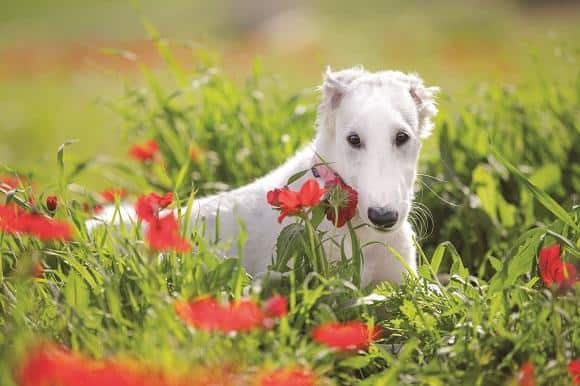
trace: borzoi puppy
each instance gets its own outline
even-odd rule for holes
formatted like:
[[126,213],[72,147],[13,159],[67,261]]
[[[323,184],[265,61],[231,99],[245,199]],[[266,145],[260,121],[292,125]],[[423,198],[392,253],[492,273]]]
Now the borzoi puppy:
[[[422,139],[429,135],[433,126],[432,119],[437,111],[434,98],[438,88],[425,86],[419,77],[392,71],[370,73],[359,67],[335,72],[327,70],[322,87],[322,100],[319,106],[316,125],[317,133],[315,140],[277,169],[250,184],[231,191],[199,199],[194,204],[192,224],[196,219],[205,218],[207,229],[212,229],[218,215],[220,224],[220,239],[235,239],[239,233],[239,220],[243,221],[249,232],[244,252],[243,265],[250,274],[259,275],[267,271],[280,230],[294,220],[287,218],[280,225],[277,221],[277,214],[266,201],[267,192],[285,185],[290,177],[301,171],[310,169],[323,159],[333,171],[358,192],[357,215],[351,220],[354,226],[365,224],[356,230],[361,245],[371,243],[363,249],[364,261],[362,276],[363,284],[386,280],[399,283],[406,268],[400,261],[401,257],[412,271],[417,267],[412,228],[408,220],[413,197],[418,157]],[[120,210],[124,221],[135,219],[134,209],[124,204]],[[111,221],[116,208],[108,207],[100,216],[101,221]],[[340,257],[339,251],[328,242],[327,253],[332,260]],[[333,225],[326,219],[320,227],[330,231]],[[293,184],[299,187],[312,174],[308,174]],[[347,233],[344,227],[334,234],[341,238]],[[393,250],[400,256],[394,257]]]

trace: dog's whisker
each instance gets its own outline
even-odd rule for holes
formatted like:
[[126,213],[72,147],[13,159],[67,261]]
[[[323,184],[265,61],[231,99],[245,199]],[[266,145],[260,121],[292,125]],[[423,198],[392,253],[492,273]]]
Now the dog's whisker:
[[442,178],[434,176],[424,173],[417,173],[418,180],[419,179],[423,177],[426,177],[436,182],[443,183],[447,183],[448,181]]
[[439,194],[432,189],[426,182],[422,181],[422,179],[418,178],[417,181],[428,190],[437,198],[441,201],[448,205],[455,207],[459,207],[463,205],[461,204],[455,203],[448,200],[444,198]]
[[432,234],[434,226],[434,220],[431,211],[423,204],[419,202],[412,202],[411,205],[411,211],[409,215],[410,222],[413,224],[416,229],[417,234],[420,239],[428,237]]

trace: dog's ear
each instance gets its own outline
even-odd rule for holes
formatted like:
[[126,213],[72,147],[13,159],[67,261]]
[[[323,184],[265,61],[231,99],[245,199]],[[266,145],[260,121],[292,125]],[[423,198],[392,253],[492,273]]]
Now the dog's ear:
[[340,104],[342,99],[348,90],[350,85],[365,72],[363,66],[358,66],[352,68],[334,72],[328,66],[323,77],[323,83],[320,89],[322,93],[322,99],[318,109],[317,125],[318,129],[323,128],[334,129],[334,116],[333,112]]
[[434,125],[433,120],[438,111],[435,98],[439,91],[439,87],[426,87],[422,79],[415,74],[408,75],[409,83],[409,92],[417,107],[419,126],[419,136],[422,138],[426,138],[431,134]]
[[343,96],[347,91],[352,82],[361,76],[365,71],[362,66],[357,66],[352,68],[334,72],[331,70],[330,66],[328,66],[325,73],[323,83],[321,88],[323,97],[323,103],[325,102],[327,106],[334,110],[339,106]]

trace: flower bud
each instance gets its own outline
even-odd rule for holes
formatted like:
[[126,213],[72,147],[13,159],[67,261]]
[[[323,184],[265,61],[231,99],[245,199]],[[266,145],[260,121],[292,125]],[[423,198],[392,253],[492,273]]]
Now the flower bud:
[[46,206],[49,211],[55,211],[58,205],[58,200],[56,196],[48,196],[46,200]]

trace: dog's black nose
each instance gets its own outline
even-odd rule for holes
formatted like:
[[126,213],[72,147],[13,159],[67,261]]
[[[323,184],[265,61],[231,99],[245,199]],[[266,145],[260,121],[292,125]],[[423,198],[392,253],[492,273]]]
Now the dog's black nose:
[[398,219],[398,215],[397,211],[390,209],[386,207],[370,207],[368,210],[368,217],[371,222],[375,225],[379,227],[385,228],[389,228],[396,224]]

